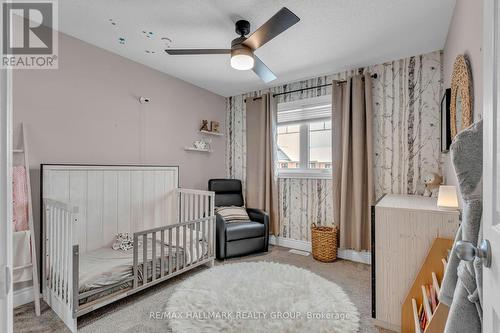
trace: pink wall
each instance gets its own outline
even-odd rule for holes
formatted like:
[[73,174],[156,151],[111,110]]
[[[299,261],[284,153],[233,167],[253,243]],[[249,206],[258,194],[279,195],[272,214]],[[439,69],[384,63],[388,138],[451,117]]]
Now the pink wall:
[[[474,97],[474,120],[479,120],[482,116],[482,17],[482,0],[457,0],[449,30],[444,50],[443,66],[444,72],[444,87],[448,89],[451,85],[451,77],[456,56],[460,54],[466,54],[469,58],[472,69]],[[444,155],[444,167],[446,183],[456,185],[457,181],[450,160],[450,153]]]
[[[35,214],[38,225],[39,193],[39,163],[145,164],[176,165],[180,166],[180,183],[182,187],[205,189],[209,178],[224,177],[224,157],[225,143],[222,137],[213,137],[214,153],[185,152],[183,148],[201,137],[197,132],[202,119],[220,121],[223,130],[225,115],[225,98],[71,37],[60,34],[59,49],[59,70],[17,70],[14,74],[14,143],[18,142],[19,123],[23,122],[27,128],[30,147],[30,161]],[[138,99],[140,95],[152,98],[149,104],[139,104]]]

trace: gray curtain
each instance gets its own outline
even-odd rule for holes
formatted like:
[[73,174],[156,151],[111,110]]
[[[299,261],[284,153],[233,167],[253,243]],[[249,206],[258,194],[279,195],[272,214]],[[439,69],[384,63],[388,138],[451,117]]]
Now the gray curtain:
[[271,93],[265,93],[262,97],[257,99],[251,98],[246,99],[247,154],[246,189],[246,199],[247,207],[263,209],[270,215],[270,233],[278,236],[280,230],[278,208],[278,196],[276,170],[276,154],[277,156],[276,144],[277,103]]
[[339,228],[340,248],[359,250],[370,250],[370,207],[374,202],[373,163],[372,126],[372,84],[370,74],[349,77],[344,84],[333,80],[332,91],[332,152],[334,212],[334,222]]

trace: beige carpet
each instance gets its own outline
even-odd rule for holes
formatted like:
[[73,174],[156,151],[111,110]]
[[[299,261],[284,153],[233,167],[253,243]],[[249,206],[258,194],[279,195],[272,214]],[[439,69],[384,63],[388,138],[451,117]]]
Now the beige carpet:
[[[151,311],[163,311],[165,303],[179,282],[198,272],[207,268],[201,267],[129,297],[97,310],[79,319],[79,331],[86,332],[168,332],[167,321],[151,318]],[[360,332],[366,333],[373,332],[389,332],[375,328],[371,321],[371,305],[370,266],[343,260],[338,260],[333,263],[323,263],[316,261],[310,256],[305,257],[297,254],[289,253],[287,248],[271,247],[267,254],[254,255],[239,259],[232,259],[216,263],[219,264],[247,261],[270,261],[289,264],[307,269],[341,286],[358,309],[361,315]],[[41,317],[34,317],[33,304],[28,304],[14,310],[14,332],[69,332],[64,325],[43,301]]]

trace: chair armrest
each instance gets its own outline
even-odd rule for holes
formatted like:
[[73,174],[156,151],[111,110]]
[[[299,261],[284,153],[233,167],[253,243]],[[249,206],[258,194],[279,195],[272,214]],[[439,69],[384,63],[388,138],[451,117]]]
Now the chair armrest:
[[216,213],[216,258],[221,259],[225,258],[226,238],[226,222],[222,216]]
[[262,223],[265,223],[269,221],[269,214],[263,210],[254,208],[246,208],[247,212],[250,218],[250,220]]
[[266,253],[268,251],[269,237],[269,224],[270,218],[268,213],[260,209],[251,208],[247,208],[247,212],[249,216],[252,221],[259,222],[265,225],[265,235],[267,236],[265,242],[265,249]]

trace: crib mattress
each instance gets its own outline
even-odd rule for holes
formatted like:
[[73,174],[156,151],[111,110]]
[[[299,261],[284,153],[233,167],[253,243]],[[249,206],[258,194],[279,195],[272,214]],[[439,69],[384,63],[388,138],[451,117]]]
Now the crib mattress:
[[[81,254],[79,262],[79,292],[81,293],[126,282],[130,280],[133,276],[133,249],[127,251],[115,250],[110,247],[104,247]],[[192,254],[190,244],[185,245],[186,250],[179,246],[179,256],[176,256],[176,247],[172,244],[172,266],[176,267],[176,258],[178,257],[183,261],[178,264],[183,267],[184,252],[186,252],[186,263],[197,260],[203,253],[200,241],[195,243],[198,248],[197,252],[194,243]],[[149,279],[152,275],[151,262],[152,264],[152,249],[151,242],[148,242],[148,271],[146,275]],[[156,274],[159,275],[160,271],[160,255],[161,243],[157,240],[156,247],[157,265]],[[165,247],[165,261],[164,270],[168,272],[168,247]],[[139,247],[138,263],[142,263],[143,259],[143,252],[142,247]],[[139,279],[142,281],[144,273],[139,265]]]

